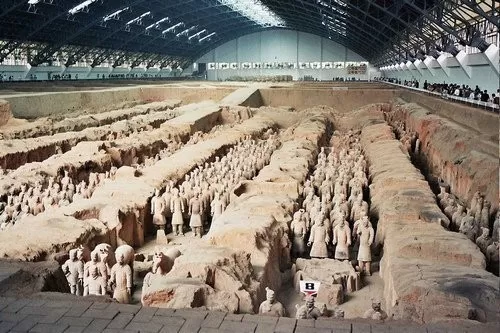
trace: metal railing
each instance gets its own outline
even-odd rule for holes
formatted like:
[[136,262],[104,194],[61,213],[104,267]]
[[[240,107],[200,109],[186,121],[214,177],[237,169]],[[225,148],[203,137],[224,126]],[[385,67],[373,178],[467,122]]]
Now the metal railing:
[[485,110],[491,112],[499,113],[500,109],[500,105],[489,102],[484,102],[477,100],[460,97],[444,93],[433,92],[425,89],[412,87],[381,80],[376,82],[381,82],[415,91],[426,94],[432,96],[467,105]]

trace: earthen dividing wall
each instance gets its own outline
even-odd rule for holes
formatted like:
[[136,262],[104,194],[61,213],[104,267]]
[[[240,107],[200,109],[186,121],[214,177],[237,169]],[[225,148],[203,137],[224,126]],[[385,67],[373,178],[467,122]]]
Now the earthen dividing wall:
[[492,140],[496,140],[498,144],[499,126],[499,121],[498,114],[480,109],[481,108],[472,107],[433,96],[425,95],[427,94],[409,91],[405,89],[398,90],[397,95],[407,102],[416,103],[427,109],[427,111],[449,119],[466,127],[473,129],[481,136],[485,136]]
[[113,106],[124,102],[141,101],[159,101],[167,99],[181,99],[185,104],[207,100],[218,101],[236,89],[231,88],[201,87],[181,87],[159,86],[136,86],[129,88],[116,88],[92,91],[21,94],[2,97],[11,104],[12,114],[17,118],[35,119],[41,117],[60,115],[81,110],[108,110]]
[[344,90],[322,89],[318,90],[314,89],[259,89],[264,105],[269,106],[291,106],[299,110],[314,106],[323,105],[334,107],[339,113],[349,112],[364,105],[374,103],[384,103],[389,101],[396,97],[396,90],[390,89],[386,89],[370,90],[370,85],[366,84],[366,89],[352,89]]
[[412,164],[401,143],[394,138],[391,128],[386,124],[378,124],[365,127],[362,131],[362,144],[368,161],[371,180],[370,193],[372,205],[372,214],[378,217],[377,232],[377,243],[383,245],[383,255],[380,268],[384,284],[384,297],[388,312],[394,319],[407,319],[423,323],[452,320],[499,321],[498,309],[500,305],[498,278],[485,270],[485,259],[479,248],[462,234],[445,230],[438,221],[447,219],[436,204],[435,198],[423,176]]
[[[499,197],[498,150],[498,118],[496,123],[497,132],[495,140],[491,140],[488,136],[482,135],[469,127],[461,126],[456,123],[435,114],[431,114],[425,109],[415,104],[404,104],[393,104],[393,112],[399,113],[406,124],[407,130],[411,132],[416,132],[421,142],[421,156],[432,174],[443,179],[450,186],[451,192],[457,196],[468,206],[475,191],[480,191],[491,204],[495,207]],[[480,111],[477,116],[482,116]]]

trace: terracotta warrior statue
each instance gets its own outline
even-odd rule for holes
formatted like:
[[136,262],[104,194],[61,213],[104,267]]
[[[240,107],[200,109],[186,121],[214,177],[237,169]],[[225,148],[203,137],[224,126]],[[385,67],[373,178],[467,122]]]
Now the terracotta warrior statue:
[[310,256],[313,258],[327,258],[328,256],[327,245],[330,241],[329,233],[325,225],[323,218],[317,218],[315,223],[311,229],[308,245],[313,247],[311,247]]
[[133,284],[132,279],[132,272],[131,268],[125,261],[125,253],[116,251],[116,259],[117,263],[112,267],[111,272],[111,276],[107,284],[112,288],[114,287],[113,296],[119,303],[123,303],[127,304],[130,303],[131,295],[131,289]]
[[336,245],[335,254],[334,258],[338,260],[349,260],[349,249],[348,249],[351,244],[351,232],[349,227],[344,219],[334,228],[333,235],[333,245]]
[[78,290],[83,290],[84,266],[83,262],[78,259],[77,249],[71,249],[69,252],[69,259],[62,265],[62,269],[66,276],[70,289],[71,294],[78,295]]
[[480,221],[481,227],[488,228],[490,227],[489,223],[490,219],[491,203],[490,202],[485,200],[483,206],[480,217]]
[[174,189],[173,194],[170,205],[172,212],[172,225],[173,231],[176,236],[180,234],[180,235],[184,235],[183,230],[183,213],[185,209],[184,203],[183,199],[179,195],[178,189]]
[[203,233],[203,225],[202,221],[201,216],[203,209],[203,203],[199,196],[199,192],[196,192],[193,198],[190,199],[189,204],[190,226],[194,232],[193,236],[201,238]]
[[387,319],[387,315],[386,312],[381,309],[381,302],[377,300],[373,300],[372,303],[372,308],[368,310],[364,313],[363,318],[375,320],[383,320]]
[[91,254],[91,260],[85,264],[84,275],[84,296],[89,295],[106,295],[106,289],[107,273],[105,269],[101,264],[99,259],[99,255],[97,251],[93,251]]
[[358,264],[360,268],[360,272],[364,272],[369,275],[371,275],[371,244],[373,243],[374,235],[374,231],[368,219],[363,219],[357,230],[357,234],[359,238],[360,242],[359,250],[357,260],[358,258]]
[[309,295],[306,298],[305,304],[301,306],[296,305],[296,319],[316,319],[322,316],[322,311],[318,308],[315,305],[315,299],[313,296]]
[[292,255],[295,257],[300,257],[304,254],[305,250],[305,236],[307,232],[307,227],[305,219],[302,216],[305,210],[301,209],[295,213],[292,221],[290,227],[293,242],[292,245]]
[[226,207],[225,200],[221,198],[220,194],[219,192],[215,192],[215,197],[211,204],[212,222],[213,223],[222,213]]
[[164,215],[165,209],[165,200],[160,195],[160,191],[159,189],[155,189],[155,195],[152,199],[151,202],[151,214],[153,214],[153,224],[159,229],[164,229],[166,224],[166,220]]
[[260,305],[259,309],[259,313],[260,315],[277,317],[284,317],[285,315],[285,309],[281,303],[275,300],[275,292],[269,288],[267,286],[266,288],[266,301],[262,302]]
[[484,227],[481,228],[482,232],[481,235],[475,240],[476,244],[484,254],[486,254],[488,246],[493,243],[493,241],[489,235],[489,229]]

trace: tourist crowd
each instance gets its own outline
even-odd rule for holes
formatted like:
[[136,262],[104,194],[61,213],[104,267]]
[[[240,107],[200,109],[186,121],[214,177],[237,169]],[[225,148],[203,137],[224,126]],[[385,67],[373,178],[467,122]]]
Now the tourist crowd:
[[[428,83],[426,79],[422,86],[423,89],[432,92],[440,93],[441,95],[446,96],[450,95],[458,97],[467,98],[465,99],[480,101],[500,105],[500,89],[497,89],[496,93],[490,95],[487,90],[482,90],[477,84],[474,89],[467,85],[462,84],[462,85],[454,83]],[[380,78],[375,78],[379,81],[383,81],[416,88],[420,88],[420,84],[418,80],[407,80],[401,81],[401,79],[389,78],[382,77]]]

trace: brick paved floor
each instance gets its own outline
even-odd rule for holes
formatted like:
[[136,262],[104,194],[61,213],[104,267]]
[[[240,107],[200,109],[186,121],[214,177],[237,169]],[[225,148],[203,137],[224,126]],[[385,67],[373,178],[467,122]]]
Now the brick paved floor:
[[0,333],[6,332],[73,333],[81,332],[90,333],[104,332],[108,333],[119,332],[186,333],[214,333],[218,332],[237,333],[379,333],[387,332],[394,333],[429,333],[500,332],[500,324],[494,325],[487,325],[479,324],[474,327],[465,329],[464,325],[448,326],[428,325],[424,326],[396,321],[390,321],[382,323],[360,320],[344,320],[325,318],[318,320],[297,320],[290,318],[283,318],[265,317],[254,315],[237,315],[218,312],[185,309],[179,310],[151,308],[113,303],[90,302],[84,299],[76,301],[65,301],[37,299],[20,299],[0,297]]

